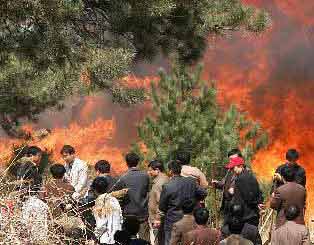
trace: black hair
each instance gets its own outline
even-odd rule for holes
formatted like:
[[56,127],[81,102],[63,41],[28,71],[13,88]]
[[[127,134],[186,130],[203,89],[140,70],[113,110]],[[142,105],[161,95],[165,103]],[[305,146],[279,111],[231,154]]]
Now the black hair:
[[114,239],[116,243],[123,245],[128,245],[130,241],[130,237],[129,233],[125,230],[117,230],[114,235]]
[[178,161],[173,160],[168,163],[168,168],[171,172],[172,170],[172,173],[176,175],[180,175],[181,173],[182,166],[180,162]]
[[39,147],[35,146],[32,146],[28,147],[28,148],[26,152],[27,156],[34,156],[38,154],[41,154],[42,152],[42,151]]
[[127,231],[128,232],[130,236],[134,236],[139,232],[140,228],[140,223],[136,217],[130,216],[128,217],[127,217],[123,223],[123,230]]
[[183,165],[188,165],[190,162],[191,157],[189,152],[185,151],[177,151],[176,154],[176,160],[177,160]]
[[102,194],[106,193],[108,186],[108,182],[106,178],[104,177],[97,177],[93,180],[92,185],[92,186],[94,189],[98,194]]
[[194,199],[187,199],[183,201],[182,206],[182,210],[184,214],[191,214],[193,211],[196,205],[196,203]]
[[132,152],[130,153],[129,153],[126,155],[125,160],[126,162],[128,167],[136,167],[138,164],[140,160],[140,158],[136,153]]
[[110,173],[110,167],[111,167],[109,162],[105,160],[99,160],[95,165],[94,167],[96,171],[98,171],[103,174],[106,173]]
[[292,221],[296,219],[299,215],[300,214],[300,210],[299,207],[292,205],[284,209],[284,213],[286,218],[288,221]]
[[283,177],[285,181],[289,182],[293,182],[295,179],[295,172],[289,167],[284,167],[281,172],[282,176]]
[[64,145],[61,150],[60,153],[63,154],[68,154],[72,155],[76,153],[75,152],[74,146],[73,148],[71,145]]
[[159,170],[160,172],[164,172],[164,166],[162,162],[158,160],[152,160],[148,165],[148,167],[150,167],[154,170]]
[[52,174],[53,178],[57,179],[61,179],[63,178],[65,173],[66,173],[66,170],[64,166],[60,164],[55,164],[50,167],[50,173]]
[[296,162],[299,158],[299,154],[296,149],[289,149],[286,153],[286,160],[290,162]]
[[195,221],[198,225],[206,225],[208,221],[209,217],[209,211],[205,208],[199,208],[194,211],[194,215]]
[[232,217],[228,223],[229,230],[231,233],[232,234],[241,234],[242,231],[245,223],[244,222],[242,219],[243,218],[237,217]]
[[238,155],[239,157],[243,157],[241,152],[240,149],[236,148],[231,149],[228,153],[228,158],[233,155]]

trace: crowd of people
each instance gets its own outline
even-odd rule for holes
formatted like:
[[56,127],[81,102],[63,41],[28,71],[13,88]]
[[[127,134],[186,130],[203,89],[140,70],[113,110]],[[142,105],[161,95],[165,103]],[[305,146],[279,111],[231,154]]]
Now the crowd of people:
[[[44,178],[39,166],[42,154],[41,149],[35,146],[28,147],[23,157],[14,164],[11,173],[19,182],[19,190],[28,190],[22,209],[22,220],[29,231],[28,235],[40,240],[45,239],[48,227],[47,223],[50,218],[55,222],[56,232],[63,231],[80,245],[80,239],[84,238],[95,244],[124,244],[181,245],[252,244],[263,244],[258,229],[261,211],[265,208],[263,195],[258,182],[252,171],[246,165],[240,149],[232,149],[228,154],[229,161],[226,166],[226,176],[221,180],[207,180],[206,175],[198,168],[190,165],[190,153],[178,150],[174,159],[167,163],[167,173],[163,163],[157,159],[149,162],[146,170],[140,170],[139,165],[140,159],[138,155],[131,152],[124,157],[128,169],[123,175],[116,177],[111,175],[111,167],[108,161],[100,160],[94,166],[96,176],[93,180],[89,174],[88,165],[77,157],[75,150],[71,145],[65,145],[60,152],[65,163],[49,165],[50,178]],[[299,155],[295,149],[289,149],[286,154],[287,162],[278,167],[274,176],[269,205],[278,212],[271,236],[271,245],[287,245],[310,244],[309,233],[304,220],[306,193],[305,187],[306,181],[305,171],[297,162]],[[205,199],[208,193],[208,188],[222,189],[222,200],[221,207],[222,219],[221,226],[213,228],[210,224],[212,214],[205,206]],[[74,216],[84,224],[83,228],[76,227],[68,229],[61,220],[66,215]]]

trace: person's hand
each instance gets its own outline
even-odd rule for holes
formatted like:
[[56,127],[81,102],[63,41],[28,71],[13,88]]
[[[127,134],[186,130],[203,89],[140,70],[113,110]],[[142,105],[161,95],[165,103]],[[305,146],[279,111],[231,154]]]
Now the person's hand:
[[162,223],[158,220],[154,220],[152,226],[153,224],[153,228],[159,228],[161,224]]
[[273,180],[282,181],[283,178],[282,177],[279,173],[275,173],[273,177]]
[[263,210],[267,207],[263,204],[258,204],[258,205],[259,210]]
[[230,193],[228,194],[234,195],[234,188],[232,187],[230,188],[229,188],[228,192]]

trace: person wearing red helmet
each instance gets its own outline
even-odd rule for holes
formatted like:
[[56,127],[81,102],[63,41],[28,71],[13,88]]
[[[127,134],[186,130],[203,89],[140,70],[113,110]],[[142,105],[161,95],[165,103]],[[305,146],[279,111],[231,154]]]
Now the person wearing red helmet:
[[244,209],[243,221],[249,224],[253,225],[258,226],[259,222],[259,210],[262,206],[263,201],[263,197],[257,180],[253,173],[245,168],[245,160],[241,157],[235,157],[230,159],[229,163],[227,164],[226,168],[233,171],[235,177],[234,184],[229,187],[228,192],[232,196],[230,204],[239,204],[243,205]]

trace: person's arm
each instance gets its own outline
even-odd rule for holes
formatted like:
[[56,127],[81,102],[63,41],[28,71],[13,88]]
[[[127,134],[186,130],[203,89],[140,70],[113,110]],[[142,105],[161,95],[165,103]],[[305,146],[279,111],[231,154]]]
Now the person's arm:
[[302,236],[302,239],[301,244],[304,245],[310,245],[311,244],[309,231],[307,229],[306,233]]
[[167,212],[168,206],[168,200],[169,196],[168,198],[167,188],[164,186],[163,186],[160,196],[159,206],[159,210],[163,213],[165,214]]
[[295,182],[305,187],[306,183],[306,174],[304,169],[299,170],[296,174],[295,181]]
[[205,175],[200,169],[199,172],[199,178],[200,186],[203,188],[208,188],[208,184],[209,185]]

